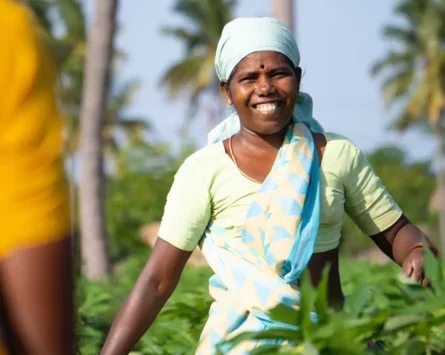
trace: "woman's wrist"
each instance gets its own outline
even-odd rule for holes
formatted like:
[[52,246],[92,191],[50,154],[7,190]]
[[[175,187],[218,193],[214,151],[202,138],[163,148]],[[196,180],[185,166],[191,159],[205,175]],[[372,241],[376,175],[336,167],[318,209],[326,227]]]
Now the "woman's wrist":
[[408,255],[413,251],[420,248],[424,248],[425,245],[432,253],[433,253],[435,257],[438,257],[439,255],[439,251],[437,247],[433,244],[430,242],[419,242],[412,244],[410,247]]

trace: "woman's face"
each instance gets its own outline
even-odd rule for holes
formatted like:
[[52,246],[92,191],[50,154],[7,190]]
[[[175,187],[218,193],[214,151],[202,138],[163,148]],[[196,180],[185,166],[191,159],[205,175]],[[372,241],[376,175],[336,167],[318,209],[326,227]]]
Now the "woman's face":
[[244,127],[259,134],[270,135],[279,132],[286,127],[292,116],[298,93],[301,71],[298,67],[296,71],[289,60],[281,54],[273,51],[264,51],[250,54],[241,61],[233,72],[229,83],[222,82],[221,86],[226,98],[229,103],[233,104]]

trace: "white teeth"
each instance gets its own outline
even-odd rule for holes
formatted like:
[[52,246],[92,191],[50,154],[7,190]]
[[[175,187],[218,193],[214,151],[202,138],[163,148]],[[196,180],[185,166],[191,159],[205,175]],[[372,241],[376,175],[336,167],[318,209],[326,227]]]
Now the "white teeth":
[[267,113],[275,111],[277,109],[278,105],[277,103],[269,103],[267,104],[259,104],[256,106],[256,110],[257,109],[263,113]]

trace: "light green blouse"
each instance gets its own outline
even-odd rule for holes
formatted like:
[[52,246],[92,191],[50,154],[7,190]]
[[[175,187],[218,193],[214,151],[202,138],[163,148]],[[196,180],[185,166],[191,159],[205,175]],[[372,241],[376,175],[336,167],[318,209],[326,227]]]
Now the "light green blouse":
[[[243,176],[226,153],[222,142],[198,150],[186,160],[178,171],[168,197],[159,233],[159,237],[180,249],[190,251],[196,247],[204,233],[210,220],[220,227],[225,228],[235,238],[239,238],[247,210],[260,185]],[[321,166],[321,211],[319,232],[314,252],[323,252],[336,248],[340,241],[343,216],[345,211],[366,235],[374,235],[392,226],[401,216],[402,212],[370,165],[363,153],[351,141],[337,134],[325,133],[327,143]]]

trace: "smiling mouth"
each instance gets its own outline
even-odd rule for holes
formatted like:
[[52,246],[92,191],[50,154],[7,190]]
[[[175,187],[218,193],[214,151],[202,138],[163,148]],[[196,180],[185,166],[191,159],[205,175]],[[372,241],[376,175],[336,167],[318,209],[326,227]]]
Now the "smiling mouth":
[[276,101],[274,102],[270,102],[266,103],[258,104],[253,105],[253,108],[259,111],[264,114],[269,114],[273,113],[279,108],[282,106],[282,102],[280,101]]

